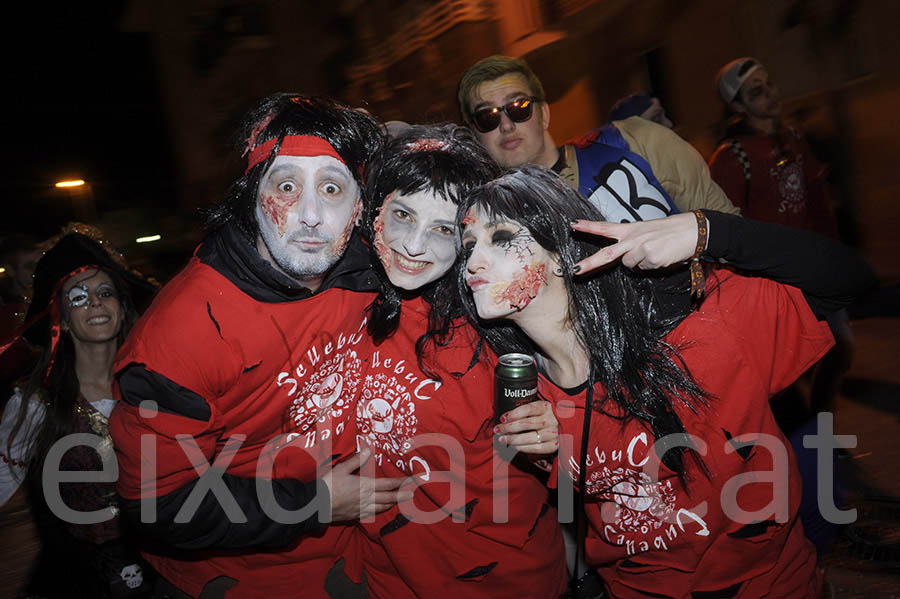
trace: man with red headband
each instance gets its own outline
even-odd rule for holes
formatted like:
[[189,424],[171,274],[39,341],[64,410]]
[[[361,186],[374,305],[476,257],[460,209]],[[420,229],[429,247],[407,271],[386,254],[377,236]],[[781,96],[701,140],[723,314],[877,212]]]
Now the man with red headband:
[[353,231],[361,206],[360,191],[363,166],[380,144],[379,128],[370,116],[326,99],[277,94],[266,99],[246,117],[239,138],[248,165],[209,220],[214,232],[200,245],[186,267],[163,290],[120,351],[116,364],[120,403],[109,422],[119,461],[122,509],[156,545],[146,557],[162,576],[169,596],[239,597],[338,596],[331,583],[341,577],[335,564],[343,555],[350,564],[357,537],[354,527],[341,524],[385,509],[405,496],[398,479],[376,479],[354,474],[368,456],[356,453],[354,403],[363,365],[356,349],[366,324],[365,311],[375,286],[364,247]]

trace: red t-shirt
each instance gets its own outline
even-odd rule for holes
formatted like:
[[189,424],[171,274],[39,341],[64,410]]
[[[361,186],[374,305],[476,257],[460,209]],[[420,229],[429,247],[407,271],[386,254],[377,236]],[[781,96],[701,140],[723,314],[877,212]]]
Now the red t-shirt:
[[[555,509],[547,504],[548,490],[539,480],[500,459],[493,447],[493,359],[484,356],[469,370],[477,338],[470,326],[457,327],[451,344],[427,355],[425,364],[434,374],[424,373],[417,364],[415,342],[426,330],[429,305],[420,299],[405,302],[397,332],[377,347],[368,337],[358,351],[370,353],[369,364],[357,406],[357,423],[360,446],[370,445],[379,476],[416,475],[422,482],[412,501],[393,508],[362,524],[369,538],[376,543],[366,555],[366,576],[372,598],[425,597],[465,597],[486,598],[557,597],[565,586],[564,549]],[[466,373],[459,379],[452,373]]]
[[[633,418],[621,420],[593,411],[587,457],[588,531],[586,543],[586,559],[603,577],[613,598],[659,597],[688,599],[697,591],[720,592],[722,596],[751,599],[817,597],[814,548],[804,536],[797,514],[801,488],[795,459],[768,406],[770,396],[788,386],[834,344],[826,323],[817,321],[799,290],[759,278],[750,278],[719,270],[707,284],[711,291],[698,311],[687,317],[665,340],[678,350],[698,384],[711,395],[706,406],[698,404],[696,414],[679,403],[675,407],[702,458],[709,476],[685,453],[687,489],[678,476],[655,458],[651,429]],[[556,403],[563,434],[571,436],[573,450],[563,465],[576,481],[586,392],[570,395],[541,378],[541,390]],[[594,388],[595,407],[603,400],[603,388]],[[620,417],[617,407],[606,402],[603,409]]]
[[[206,462],[227,461],[226,473],[249,478],[293,478],[309,482],[317,477],[317,468],[355,444],[355,403],[364,368],[359,347],[364,336],[365,310],[373,295],[332,288],[295,302],[259,302],[238,289],[227,278],[195,257],[162,291],[132,331],[116,358],[115,371],[137,363],[202,397],[212,413],[207,421],[162,411],[143,418],[136,407],[120,401],[109,420],[119,462],[118,492],[127,499],[162,496],[197,479],[198,473],[176,435],[190,435]],[[146,558],[166,579],[195,597],[210,579],[226,575],[240,582],[227,592],[229,598],[279,597],[295,590],[305,597],[327,597],[324,587],[326,573],[342,554],[351,561],[362,536],[354,525],[330,525],[322,533],[303,535],[287,547],[271,550],[196,551],[184,556],[146,554]],[[155,443],[154,486],[141,485],[142,439],[148,435]]]
[[[799,132],[792,128],[782,128],[777,133],[778,139],[768,135],[742,135],[735,138],[741,144],[739,149],[726,142],[719,147],[710,159],[710,175],[745,217],[810,230],[837,238],[837,225],[832,209],[824,168],[818,161]],[[749,170],[749,184],[746,176]]]

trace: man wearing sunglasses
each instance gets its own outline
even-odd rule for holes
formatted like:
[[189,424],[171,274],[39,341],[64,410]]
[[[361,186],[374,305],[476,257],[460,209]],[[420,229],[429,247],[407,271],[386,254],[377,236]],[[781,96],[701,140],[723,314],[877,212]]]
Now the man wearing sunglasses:
[[549,132],[550,108],[540,81],[524,60],[498,55],[480,60],[462,76],[458,88],[458,100],[463,120],[473,131],[495,160],[505,167],[536,164],[552,169],[593,202],[609,221],[628,222],[661,218],[677,212],[705,208],[736,214],[740,212],[711,179],[705,162],[693,147],[667,128],[638,117],[617,121],[558,148]]

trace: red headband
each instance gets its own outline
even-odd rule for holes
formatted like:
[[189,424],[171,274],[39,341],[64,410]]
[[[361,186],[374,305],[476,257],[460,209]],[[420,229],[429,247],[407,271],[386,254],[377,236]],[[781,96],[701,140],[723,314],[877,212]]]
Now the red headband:
[[[345,164],[343,159],[329,142],[322,138],[308,135],[287,135],[283,139],[277,155],[298,156],[317,156],[324,155],[331,156]],[[268,158],[278,139],[272,138],[255,147],[250,153],[245,175],[255,166]]]

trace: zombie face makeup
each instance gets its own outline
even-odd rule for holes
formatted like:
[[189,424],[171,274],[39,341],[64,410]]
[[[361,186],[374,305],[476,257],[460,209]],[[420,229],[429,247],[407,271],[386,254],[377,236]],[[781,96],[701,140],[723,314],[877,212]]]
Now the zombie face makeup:
[[374,248],[387,274],[390,275],[390,270],[392,261],[390,258],[390,251],[384,240],[384,221],[382,215],[383,209],[391,202],[392,194],[389,194],[382,205],[376,209],[376,216],[373,223],[374,234],[373,243]]
[[300,156],[278,155],[261,180],[256,211],[260,232],[257,247],[263,257],[268,259],[284,273],[317,288],[326,273],[341,257],[351,234],[360,207],[358,187],[347,167],[333,156]]
[[455,220],[456,208],[454,204],[428,189],[408,195],[393,193],[387,197],[373,223],[375,232],[375,248],[393,285],[404,290],[415,290],[441,277],[452,267],[457,255],[456,230]]
[[117,290],[110,276],[102,270],[90,269],[72,276],[62,285],[61,296],[63,310],[62,329],[70,334],[76,342],[100,343],[110,341],[115,341],[122,324],[122,312]]
[[472,291],[474,303],[480,317],[487,319],[500,318],[523,312],[539,296],[548,283],[548,274],[555,264],[553,255],[538,244],[526,228],[513,220],[491,221],[483,212],[470,210],[463,222],[463,247],[468,257],[466,267],[466,283]]

